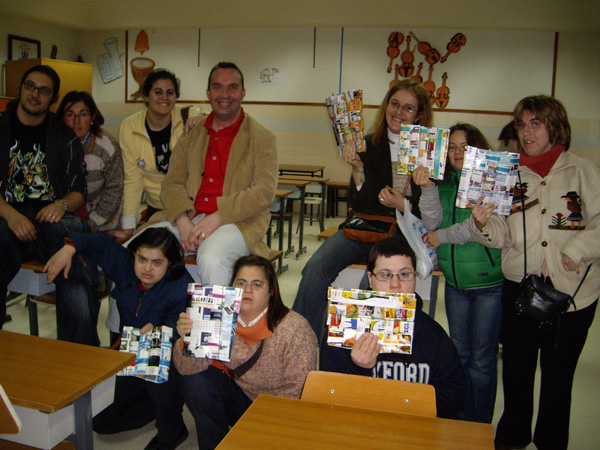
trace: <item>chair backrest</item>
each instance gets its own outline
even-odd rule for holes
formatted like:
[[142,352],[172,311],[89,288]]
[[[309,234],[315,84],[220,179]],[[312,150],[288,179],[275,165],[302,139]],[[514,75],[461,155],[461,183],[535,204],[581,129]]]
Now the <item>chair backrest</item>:
[[10,400],[6,394],[2,386],[0,384],[0,433],[5,434],[16,434],[20,432],[22,428],[22,424]]
[[302,400],[341,406],[353,407],[370,410],[382,411],[430,417],[435,417],[437,413],[436,407],[435,390],[431,385],[345,374],[320,371],[311,371],[307,377],[301,397]]

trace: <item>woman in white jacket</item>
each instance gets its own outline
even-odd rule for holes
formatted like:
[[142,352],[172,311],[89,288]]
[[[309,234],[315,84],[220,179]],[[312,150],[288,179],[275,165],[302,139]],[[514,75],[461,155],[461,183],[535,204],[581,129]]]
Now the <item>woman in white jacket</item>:
[[[473,214],[483,226],[480,230],[472,218],[470,223],[475,241],[491,247],[503,248],[502,265],[505,281],[503,288],[503,304],[504,312],[502,330],[503,358],[504,411],[496,431],[496,449],[525,448],[532,440],[531,426],[533,413],[534,381],[539,352],[542,375],[538,414],[533,441],[538,449],[567,449],[568,441],[572,383],[576,366],[594,316],[600,287],[600,270],[593,264],[575,298],[576,310],[573,306],[561,317],[558,329],[550,333],[541,331],[522,322],[508,310],[516,297],[524,272],[524,251],[527,257],[527,274],[541,275],[559,291],[573,295],[589,266],[600,257],[600,197],[597,192],[600,181],[600,166],[568,152],[571,139],[570,123],[563,105],[556,99],[541,95],[524,98],[518,103],[513,113],[520,146],[520,181],[516,188],[512,214],[505,220],[497,216],[491,217],[491,206],[477,203]],[[523,220],[526,224],[526,240],[523,235]],[[522,198],[526,206],[523,213]]]

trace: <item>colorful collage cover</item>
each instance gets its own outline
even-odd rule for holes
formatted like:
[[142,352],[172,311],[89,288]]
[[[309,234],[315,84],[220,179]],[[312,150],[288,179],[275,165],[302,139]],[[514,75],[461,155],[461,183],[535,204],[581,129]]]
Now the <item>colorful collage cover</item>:
[[436,180],[443,180],[447,157],[450,131],[448,129],[431,127],[431,128],[414,125],[402,125],[400,133],[400,143],[398,151],[398,174],[411,174],[419,166],[425,166],[429,171],[430,177]]
[[183,336],[184,347],[183,354],[191,357],[212,359],[229,362],[230,358],[231,348],[233,343],[242,296],[242,290],[227,286],[209,285],[190,283],[188,287],[186,313],[190,315],[193,322],[193,328],[190,334]]
[[472,209],[480,196],[484,196],[484,204],[491,203],[495,204],[494,214],[505,215],[510,215],[515,186],[518,178],[519,154],[515,153],[494,151],[467,146],[464,153],[463,167],[456,200],[456,207]]
[[135,362],[121,370],[117,375],[122,376],[135,376],[154,383],[163,383],[168,380],[170,363],[172,352],[172,345],[173,329],[167,326],[157,327],[142,334],[140,333],[140,329],[129,326],[124,326],[119,351],[137,354]]
[[327,322],[328,330],[327,344],[335,347],[351,348],[359,337],[367,331],[378,335],[382,353],[399,353],[408,354],[412,353],[416,304],[416,298],[414,294],[392,294],[383,292],[329,287],[328,295],[329,305]]
[[355,144],[356,152],[364,152],[366,149],[366,143],[364,137],[364,123],[362,115],[362,90],[350,90],[337,94],[333,94],[325,99],[330,119],[339,153],[341,155],[345,143],[352,139]]

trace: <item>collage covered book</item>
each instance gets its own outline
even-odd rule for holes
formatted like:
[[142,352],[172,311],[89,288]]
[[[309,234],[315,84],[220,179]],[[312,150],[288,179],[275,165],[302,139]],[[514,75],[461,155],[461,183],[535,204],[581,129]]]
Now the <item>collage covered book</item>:
[[241,303],[242,290],[227,286],[209,285],[190,283],[188,287],[186,312],[193,321],[193,327],[191,332],[183,337],[184,346],[183,355],[192,357],[213,359],[227,362],[229,361]]
[[397,353],[412,354],[416,301],[415,294],[393,294],[377,291],[372,291],[357,289],[345,289],[333,287],[329,287],[328,294],[329,304],[327,322],[328,335],[327,340],[328,345],[346,348],[351,348],[359,337],[366,331],[378,335],[378,341],[381,346],[381,353]]
[[129,326],[124,326],[123,328],[119,350],[124,352],[137,354],[135,362],[121,370],[117,375],[122,376],[135,376],[156,383],[163,383],[168,380],[170,364],[172,353],[172,345],[173,329],[167,326],[157,327],[150,330],[144,333],[140,333],[140,329]]
[[510,215],[515,187],[518,177],[519,153],[501,152],[468,146],[465,150],[462,170],[456,200],[456,207],[472,209],[480,196],[484,196],[483,204],[491,203],[495,204],[494,214],[505,215]]
[[366,149],[366,144],[364,136],[364,123],[362,111],[362,90],[349,90],[338,94],[334,94],[325,99],[338,150],[340,155],[346,142],[353,141],[357,152],[364,152]]

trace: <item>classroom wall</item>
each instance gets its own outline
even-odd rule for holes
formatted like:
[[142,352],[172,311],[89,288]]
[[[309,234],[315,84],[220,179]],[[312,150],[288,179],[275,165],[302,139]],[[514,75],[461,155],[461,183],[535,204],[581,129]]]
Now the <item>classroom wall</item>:
[[[561,32],[559,41],[556,80],[556,97],[564,103],[568,111],[573,131],[572,151],[594,160],[600,163],[600,103],[600,84],[597,77],[600,72],[600,59],[596,54],[590,55],[589,48],[600,48],[600,33]],[[53,42],[59,46],[59,58],[74,59],[81,53],[85,62],[93,62],[93,94],[106,119],[105,128],[117,136],[120,122],[126,117],[143,108],[143,104],[125,103],[125,76],[107,84],[102,81],[95,59],[107,51],[103,43],[108,37],[116,37],[119,42],[118,48],[121,53],[125,53],[125,31],[105,31],[79,32],[16,18],[2,17],[0,21],[0,61],[6,60],[7,37],[9,33],[42,40],[42,56],[48,56]],[[351,171],[338,155],[324,106],[245,104],[244,109],[277,135],[280,162],[289,163],[325,165],[325,175],[333,180],[347,180]],[[435,111],[434,120],[435,126],[448,127],[459,121],[468,122],[479,127],[490,141],[494,143],[501,129],[511,118],[509,108],[492,114],[469,112],[448,112],[440,110]],[[365,108],[365,117],[367,129],[372,124],[376,112],[375,108]],[[205,98],[206,79],[199,79],[197,83],[198,98]],[[530,94],[550,93],[544,85],[539,91]],[[209,111],[211,106],[202,102],[200,106]],[[368,73],[369,61],[365,61],[365,77]],[[527,68],[519,67],[519,71],[528,74]],[[121,59],[125,68],[126,64],[124,55]],[[176,73],[178,67],[171,67]],[[197,46],[193,41],[189,46]],[[537,43],[531,42],[533,49]]]

